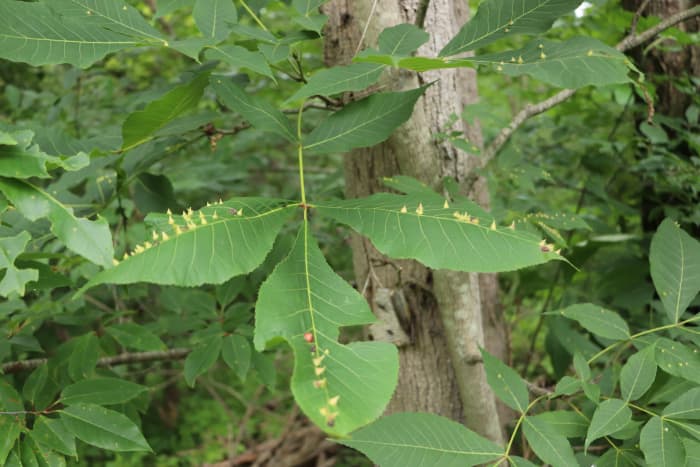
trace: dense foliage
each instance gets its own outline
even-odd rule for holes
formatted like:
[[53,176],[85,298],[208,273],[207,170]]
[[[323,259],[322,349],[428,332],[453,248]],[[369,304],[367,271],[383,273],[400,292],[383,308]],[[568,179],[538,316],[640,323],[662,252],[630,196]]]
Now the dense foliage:
[[[612,3],[598,6],[581,19],[573,15],[577,0],[486,0],[437,57],[416,54],[430,36],[416,25],[400,24],[383,31],[374,47],[360,51],[349,66],[324,68],[320,56],[324,18],[317,9],[325,1],[160,0],[156,11],[146,2],[114,0],[0,1],[0,214],[0,296],[0,363],[0,462],[5,465],[140,464],[176,465],[180,456],[193,464],[235,456],[251,439],[275,436],[284,429],[292,403],[329,436],[383,466],[468,465],[502,461],[515,465],[695,465],[700,457],[700,364],[697,309],[700,286],[700,243],[687,232],[700,233],[698,131],[697,77],[686,76],[676,84],[691,100],[680,116],[650,114],[657,77],[644,77],[629,57],[610,45],[620,41],[633,16]],[[341,224],[370,239],[379,251],[393,258],[414,258],[431,268],[503,273],[504,298],[513,330],[513,361],[503,362],[483,351],[485,371],[496,396],[515,412],[508,444],[502,447],[452,421],[431,414],[405,413],[381,416],[397,384],[398,360],[395,346],[347,337],[375,319],[363,295],[348,283],[351,268]],[[479,118],[490,139],[513,117],[502,96],[515,108],[560,88],[584,89],[549,113],[529,121],[485,166],[495,206],[488,212],[460,194],[449,180],[441,194],[413,179],[399,176],[384,181],[390,192],[343,200],[339,154],[383,142],[406,121],[428,87],[377,93],[372,86],[392,67],[418,72],[458,67],[479,67],[483,102],[465,109],[464,119]],[[477,151],[459,132],[440,134],[464,150]],[[697,39],[674,29],[663,30],[680,47]],[[370,88],[364,97],[349,103],[338,96]]]

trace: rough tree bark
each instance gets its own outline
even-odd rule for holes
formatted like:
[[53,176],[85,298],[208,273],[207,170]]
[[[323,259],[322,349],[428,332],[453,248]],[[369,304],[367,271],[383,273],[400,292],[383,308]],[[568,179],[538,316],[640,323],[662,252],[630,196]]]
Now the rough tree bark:
[[[487,384],[479,350],[481,345],[505,360],[507,353],[507,337],[499,309],[498,286],[495,275],[478,276],[474,274],[430,270],[415,262],[391,260],[383,256],[365,239],[353,235],[351,242],[357,281],[378,315],[391,306],[405,307],[409,314],[408,344],[399,347],[401,368],[398,387],[388,411],[428,411],[455,419],[496,442],[503,442],[503,436],[494,396]],[[396,90],[413,88],[436,80],[416,106],[412,118],[386,142],[375,147],[351,152],[345,159],[346,196],[361,197],[386,189],[382,184],[382,178],[400,174],[412,176],[438,190],[444,176],[463,181],[478,164],[474,157],[458,150],[449,143],[436,141],[434,134],[445,130],[452,114],[460,115],[465,105],[477,99],[476,80],[473,70],[448,70],[420,74],[404,71],[395,71],[386,75],[379,86],[380,90]],[[403,23],[415,23],[420,10],[426,6],[423,27],[430,35],[430,41],[419,50],[419,54],[433,56],[455,35],[468,16],[467,2],[459,0],[392,0],[379,2],[368,0],[333,0],[322,8],[330,18],[326,29],[325,58],[328,65],[348,64],[355,53],[362,38],[362,47],[375,46],[378,35],[384,28]],[[488,193],[482,180],[475,187],[471,197],[483,205],[488,205]],[[459,127],[476,146],[482,144],[480,128],[463,126]],[[387,291],[394,297],[406,298],[388,304],[385,296]],[[387,336],[375,335],[379,340]]]

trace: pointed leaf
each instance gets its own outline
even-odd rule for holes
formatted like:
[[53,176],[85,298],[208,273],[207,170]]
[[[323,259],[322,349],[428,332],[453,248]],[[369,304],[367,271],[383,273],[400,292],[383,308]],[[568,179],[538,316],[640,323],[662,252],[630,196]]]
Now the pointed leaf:
[[346,345],[337,342],[341,326],[361,325],[373,322],[374,318],[365,299],[330,268],[313,238],[308,231],[308,224],[304,223],[288,257],[279,264],[261,287],[256,308],[255,346],[259,350],[281,338],[287,341],[292,348],[295,356],[294,372],[291,385],[296,401],[310,419],[329,433],[343,435],[374,420],[382,413],[394,390],[398,375],[398,358],[395,346],[379,342],[356,342]]
[[618,399],[609,399],[604,401],[598,406],[593,414],[586,438],[585,443],[586,450],[593,441],[604,436],[614,433],[625,427],[631,421],[632,413],[626,402]]
[[661,369],[670,374],[700,384],[700,355],[696,349],[692,350],[686,346],[679,342],[664,338],[660,338],[655,341],[656,353],[656,362]]
[[262,53],[257,51],[252,52],[243,47],[234,45],[222,45],[208,48],[205,53],[205,57],[210,60],[221,60],[236,68],[244,68],[268,77],[274,80],[274,76],[266,60]]
[[91,332],[75,339],[75,343],[70,357],[68,361],[68,371],[70,376],[74,381],[78,381],[87,378],[94,372],[99,356],[99,342],[97,336]]
[[486,0],[480,4],[478,10],[472,19],[464,25],[458,33],[440,52],[440,56],[449,56],[481,47],[507,36],[511,36],[515,34],[538,34],[548,30],[555,19],[573,10],[580,4],[582,0]]
[[538,426],[549,426],[551,430],[560,435],[569,438],[583,438],[587,433],[589,422],[582,414],[571,411],[556,410],[545,412],[535,416],[527,417],[532,421],[534,420]]
[[653,237],[650,248],[650,265],[652,279],[671,322],[676,324],[690,303],[700,291],[700,243],[681,229],[671,219],[666,219],[662,223]]
[[425,413],[398,413],[383,417],[369,425],[354,432],[350,438],[337,440],[340,443],[358,450],[366,455],[375,463],[384,467],[416,467],[425,466],[458,467],[484,464],[503,455],[503,449],[497,445],[473,432],[462,425],[441,416]]
[[284,207],[282,201],[262,198],[233,198],[225,203],[212,205],[190,213],[186,212],[183,216],[151,215],[147,218],[155,227],[152,238],[143,245],[137,246],[133,253],[125,258],[114,267],[103,271],[91,279],[79,293],[90,287],[103,283],[125,284],[139,282],[149,282],[166,285],[197,286],[206,283],[222,283],[234,276],[250,272],[260,265],[271,248],[277,234],[294,207]]
[[252,351],[248,339],[236,334],[224,337],[222,345],[222,357],[225,363],[233,370],[234,370],[241,381],[245,381],[251,362]]
[[380,252],[392,257],[416,259],[430,267],[476,272],[495,272],[513,270],[562,258],[554,251],[552,246],[542,244],[541,238],[530,232],[496,225],[492,218],[474,203],[462,201],[449,206],[439,194],[416,190],[406,195],[379,193],[366,198],[324,202],[313,205],[319,212],[351,227],[356,231],[368,237]]
[[31,236],[28,232],[24,231],[13,237],[0,238],[0,270],[5,270],[4,276],[0,282],[0,295],[6,297],[14,293],[22,297],[25,293],[26,284],[30,282],[38,280],[39,274],[37,269],[20,269],[15,266],[15,261],[18,256],[23,253],[27,244],[31,240]]
[[219,40],[225,39],[230,33],[231,29],[231,25],[238,22],[237,10],[232,0],[196,0],[193,11],[193,17],[198,28],[205,37],[210,37]]
[[167,93],[163,97],[151,102],[142,110],[134,112],[128,116],[122,127],[122,151],[126,151],[148,141],[153,138],[155,133],[175,118],[196,107],[202,97],[204,89],[209,83],[209,73],[202,73],[186,84],[177,87]]
[[212,76],[211,81],[212,87],[224,104],[232,110],[239,113],[255,127],[263,131],[274,133],[279,135],[293,142],[297,140],[296,134],[288,118],[276,108],[267,102],[256,96],[250,95],[231,81],[231,80],[221,76]]
[[97,405],[81,403],[69,406],[60,411],[60,418],[70,433],[87,443],[100,448],[115,451],[152,451],[138,428],[129,418],[120,413]]
[[681,440],[673,426],[659,417],[653,416],[647,423],[641,431],[640,440],[640,447],[644,455],[647,464],[654,467],[676,467],[685,465],[685,451]]
[[631,356],[622,368],[620,376],[620,388],[622,396],[626,401],[633,401],[638,399],[646,393],[653,383],[656,377],[656,370],[657,368],[655,356],[656,351],[655,346],[650,345]]
[[555,467],[568,467],[578,465],[572,447],[566,438],[557,432],[549,425],[546,422],[534,417],[525,417],[523,423],[523,431],[528,442],[539,458]]
[[564,317],[578,321],[584,328],[596,335],[609,339],[624,340],[629,339],[630,333],[627,323],[617,313],[589,303],[573,305],[553,313],[557,313]]
[[700,388],[696,387],[686,392],[675,400],[668,404],[663,411],[664,418],[700,420]]
[[514,370],[506,365],[496,357],[491,355],[483,349],[481,349],[485,369],[489,385],[500,400],[513,409],[521,413],[525,413],[529,403],[529,396],[526,384]]
[[137,350],[148,351],[155,351],[164,350],[166,347],[161,339],[143,326],[133,323],[123,323],[111,325],[105,328],[105,331],[124,347]]
[[41,365],[32,372],[26,380],[22,389],[22,396],[36,406],[37,404],[37,400],[46,385],[48,377],[48,365]]
[[385,67],[381,65],[365,63],[355,63],[348,66],[340,66],[322,70],[311,76],[306,84],[287,100],[288,103],[315,95],[329,96],[347,91],[357,91],[362,90],[375,83],[379,78]]
[[352,103],[330,116],[306,137],[304,141],[304,151],[315,154],[322,154],[346,152],[354,148],[367,147],[380,143],[388,138],[394,130],[410,118],[417,99],[426,91],[427,85],[419,88],[404,92],[382,93],[373,94],[366,98]]
[[378,48],[380,53],[387,54],[393,56],[407,56],[414,52],[422,45],[428,41],[430,37],[427,32],[415,25],[411,24],[399,24],[399,25],[384,29],[380,34],[378,38]]
[[24,426],[25,415],[21,397],[13,387],[5,381],[0,379],[0,412],[6,412],[0,415],[0,465],[5,465],[5,461],[16,442],[19,438]]
[[206,372],[216,361],[221,350],[222,340],[218,335],[216,338],[209,339],[206,343],[194,349],[187,357],[184,364],[184,376],[187,383],[190,387],[194,387],[196,378]]
[[56,451],[69,456],[77,456],[77,454],[74,435],[68,431],[60,419],[49,418],[45,416],[39,416],[35,422],[32,431],[29,433],[36,442]]
[[120,378],[104,377],[98,377],[80,381],[65,387],[61,393],[60,402],[66,405],[71,405],[77,403],[90,403],[100,405],[111,405],[124,403],[136,397],[149,389],[146,387]]
[[546,39],[537,39],[530,42],[522,49],[494,54],[476,56],[467,59],[473,63],[489,63],[494,65],[496,69],[510,76],[530,75],[537,79],[554,86],[573,89],[589,85],[597,86],[629,82],[627,59],[624,54],[591,37],[574,37],[562,42],[551,41]]
[[112,239],[108,224],[105,220],[100,218],[94,221],[83,218],[75,218],[72,209],[64,205],[48,193],[24,181],[0,178],[0,189],[24,217],[33,221],[46,216],[51,223],[51,231],[71,250],[96,264],[108,267],[112,265],[113,252]]

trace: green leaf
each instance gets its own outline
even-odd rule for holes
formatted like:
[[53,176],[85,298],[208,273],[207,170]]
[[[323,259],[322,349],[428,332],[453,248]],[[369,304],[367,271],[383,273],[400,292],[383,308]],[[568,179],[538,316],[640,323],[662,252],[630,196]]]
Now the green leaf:
[[216,362],[222,347],[222,339],[219,336],[209,339],[206,343],[194,349],[187,357],[184,364],[184,376],[187,383],[190,387],[194,387],[196,378],[204,373]]
[[396,413],[382,418],[352,433],[350,438],[335,440],[340,443],[353,448],[363,453],[375,463],[385,467],[414,467],[425,466],[458,467],[480,464],[493,460],[503,455],[503,449],[460,424],[441,416],[425,413]]
[[124,347],[144,351],[155,351],[164,350],[166,347],[162,340],[156,335],[143,326],[135,323],[123,323],[111,325],[105,328],[105,331]]
[[210,205],[197,211],[187,212],[183,216],[151,215],[146,219],[154,224],[153,238],[138,247],[114,267],[100,272],[87,283],[79,293],[83,293],[86,289],[102,283],[123,284],[141,282],[149,282],[166,285],[197,286],[207,283],[217,284],[222,283],[234,276],[250,272],[260,265],[269,251],[280,229],[295,207],[282,205],[283,201],[260,198],[234,198],[224,203]]
[[66,455],[76,457],[77,455],[74,435],[69,432],[60,419],[56,419],[43,416],[39,416],[36,420],[30,434],[36,442],[56,451]]
[[292,5],[301,15],[308,16],[313,14],[317,12],[318,8],[329,0],[292,0]]
[[255,127],[263,131],[274,133],[280,135],[293,143],[297,140],[296,134],[289,120],[285,115],[272,105],[256,96],[250,95],[230,80],[222,76],[212,76],[211,81],[212,88],[227,107],[239,113]]
[[154,18],[160,18],[186,6],[191,6],[195,0],[158,0],[156,13]]
[[553,410],[554,411],[544,412],[535,416],[527,417],[538,426],[546,426],[559,435],[569,438],[581,438],[585,437],[590,422],[581,414],[573,411]]
[[650,345],[631,356],[622,368],[620,376],[620,388],[622,396],[626,401],[631,401],[638,400],[651,386],[654,382],[657,368],[655,356],[656,351],[655,346]]
[[367,303],[360,294],[334,272],[326,262],[305,221],[288,257],[279,264],[260,288],[256,309],[255,346],[259,350],[282,339],[286,340],[294,352],[295,361],[291,387],[296,401],[310,419],[329,433],[341,436],[376,419],[382,412],[390,399],[396,384],[398,375],[398,356],[395,346],[380,342],[356,342],[346,345],[337,342],[341,326],[361,325],[373,322],[374,318]]
[[528,442],[539,458],[555,467],[569,467],[579,465],[574,456],[573,450],[566,437],[556,431],[544,421],[534,417],[525,417],[523,421],[523,431]]
[[404,56],[409,55],[417,50],[417,49],[431,38],[427,32],[413,24],[400,24],[398,25],[384,29],[380,34],[378,38],[378,48],[380,53],[387,54],[393,56]]
[[7,412],[0,415],[0,465],[5,465],[4,463],[23,429],[25,417],[24,410],[21,397],[13,387],[4,380],[0,379],[0,412]]
[[71,250],[96,264],[106,267],[112,266],[113,252],[112,239],[108,224],[104,219],[100,218],[94,221],[83,218],[75,218],[72,209],[61,203],[48,193],[31,184],[23,181],[0,178],[0,189],[23,216],[32,221],[45,217],[51,222],[51,231]]
[[302,30],[308,31],[312,31],[320,36],[322,35],[322,31],[329,17],[319,14],[315,15],[303,16],[295,16],[291,18],[293,22],[301,26]]
[[[223,45],[219,46],[213,46],[206,50],[205,57],[210,60],[221,60],[236,68],[244,68],[271,78],[274,82],[274,76],[263,54],[257,51],[252,52],[243,47],[234,45]],[[233,109],[240,110],[234,106]]]
[[232,0],[196,0],[193,11],[193,17],[198,28],[205,37],[210,37],[219,40],[225,39],[231,32],[231,25],[237,23],[238,19],[237,10]]
[[258,50],[264,55],[266,60],[271,64],[275,64],[281,62],[285,60],[289,57],[290,51],[290,47],[287,45],[279,43],[275,44],[258,44]]
[[290,102],[302,99],[315,95],[329,96],[347,91],[358,91],[364,89],[373,84],[378,80],[385,67],[382,65],[363,63],[355,63],[348,66],[340,66],[322,70],[316,73],[309,78],[307,83],[286,101]]
[[274,360],[274,353],[252,352],[251,357],[251,361],[252,367],[258,378],[270,391],[276,391],[277,373]]
[[496,69],[510,76],[529,75],[553,86],[574,89],[589,85],[598,86],[629,82],[627,57],[620,52],[591,37],[574,37],[562,42],[557,42],[544,39],[537,39],[529,42],[523,49],[468,58],[473,63],[489,63],[494,65]]
[[0,238],[0,270],[5,270],[4,276],[0,282],[0,295],[6,297],[15,293],[23,297],[27,283],[38,280],[39,276],[38,270],[34,269],[19,269],[15,264],[16,258],[25,250],[27,243],[31,240],[31,236],[28,232],[24,231],[15,236]]
[[700,384],[700,356],[697,352],[678,342],[665,338],[660,338],[655,341],[656,353],[656,362],[661,369],[668,373],[694,382]]
[[147,387],[118,378],[106,377],[100,377],[80,381],[65,387],[61,393],[60,402],[66,405],[71,405],[77,403],[88,403],[100,405],[107,405],[120,404],[129,401],[149,389]]
[[700,291],[700,243],[681,229],[671,219],[666,219],[661,224],[652,239],[650,249],[650,268],[653,282],[671,322],[677,323],[690,303]]
[[526,413],[529,402],[529,396],[527,387],[525,383],[515,371],[509,367],[496,357],[491,355],[483,349],[481,349],[485,369],[489,385],[500,400],[513,409],[521,413]]
[[538,34],[548,30],[555,19],[575,9],[581,2],[580,0],[487,0],[482,2],[473,18],[463,26],[456,36],[441,50],[440,56],[448,56],[482,47],[499,39],[516,34]]
[[687,438],[682,438],[682,442],[685,450],[686,456],[686,463],[683,467],[691,467],[700,465],[700,442]]
[[48,365],[39,365],[29,376],[26,380],[22,389],[22,396],[36,406],[37,399],[46,385],[48,377]]
[[593,414],[585,441],[585,448],[587,449],[593,441],[604,436],[617,432],[626,426],[631,421],[632,413],[626,402],[619,399],[609,399],[604,401],[598,406]]
[[87,443],[100,448],[115,451],[152,451],[138,428],[129,418],[122,414],[97,405],[81,403],[69,406],[60,411],[60,417],[68,431],[78,438]]
[[576,393],[581,390],[582,384],[581,380],[569,376],[565,376],[556,384],[554,395],[572,395]]
[[664,409],[662,413],[665,418],[682,419],[700,420],[700,387],[696,387],[686,392],[675,400],[668,404]]
[[648,465],[654,467],[676,467],[685,465],[685,452],[683,444],[675,429],[671,424],[666,422],[658,416],[653,416],[646,424],[641,431],[639,444]]
[[91,332],[74,339],[75,343],[70,357],[68,361],[68,371],[70,376],[75,382],[86,378],[92,375],[99,359],[99,342],[97,336]]
[[25,179],[33,177],[46,178],[50,177],[48,170],[54,168],[59,167],[69,171],[74,171],[86,167],[90,161],[88,155],[83,152],[71,157],[65,158],[49,155],[41,151],[38,144],[32,144],[35,132],[28,130],[24,130],[11,133],[0,132],[0,137],[4,136],[4,142],[0,143],[0,176],[11,178],[20,178]]
[[381,93],[374,94],[362,100],[351,103],[325,120],[304,139],[304,151],[315,154],[341,153],[356,148],[372,146],[385,140],[392,134],[394,130],[410,118],[415,103],[428,87],[424,86],[405,92]]
[[556,313],[569,319],[576,320],[587,330],[601,337],[618,340],[625,340],[630,338],[630,332],[627,323],[615,312],[611,311],[590,303],[584,304],[576,304],[552,313]]
[[234,370],[241,381],[245,381],[251,362],[251,356],[252,352],[248,339],[236,334],[224,337],[222,344],[222,357],[225,363],[233,370]]
[[134,112],[128,116],[122,127],[122,151],[127,151],[154,138],[154,134],[168,123],[188,111],[196,108],[209,81],[209,73],[201,73],[189,82],[173,89],[160,98],[151,102],[142,110]]
[[495,272],[513,270],[561,258],[550,246],[541,244],[541,238],[530,232],[496,225],[492,218],[474,203],[463,200],[449,206],[441,195],[424,191],[412,191],[406,195],[379,193],[366,198],[332,201],[314,204],[319,213],[351,227],[356,231],[368,237],[379,251],[393,258],[409,258],[416,259],[430,267],[476,272]]

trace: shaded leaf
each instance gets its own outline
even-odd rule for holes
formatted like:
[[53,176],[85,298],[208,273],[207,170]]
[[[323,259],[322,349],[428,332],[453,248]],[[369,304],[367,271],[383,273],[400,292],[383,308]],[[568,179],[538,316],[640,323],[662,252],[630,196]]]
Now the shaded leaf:
[[53,450],[69,456],[77,456],[77,454],[74,435],[68,431],[61,420],[44,416],[40,416],[36,420],[30,434],[35,441]]
[[217,40],[223,40],[228,36],[231,30],[231,24],[235,24],[238,20],[237,10],[232,0],[196,0],[193,11],[193,17],[198,28],[204,36],[213,38]]
[[26,380],[22,389],[22,394],[25,399],[31,402],[36,406],[36,402],[47,382],[48,376],[48,365],[39,365],[29,376]]
[[[274,76],[267,63],[262,53],[257,51],[253,52],[243,47],[234,45],[222,45],[208,48],[205,53],[206,58],[212,60],[221,60],[236,68],[244,68],[263,75],[269,77],[274,80]],[[240,110],[234,107],[233,110]]]
[[131,420],[121,413],[93,404],[81,404],[70,405],[60,411],[60,418],[68,431],[81,440],[96,447],[114,451],[152,451],[138,428]]
[[304,139],[304,150],[309,153],[316,154],[341,153],[356,148],[373,146],[385,140],[392,134],[394,130],[410,118],[417,99],[426,91],[427,85],[407,92],[377,93],[348,105],[325,120]]
[[552,427],[542,420],[532,417],[525,417],[523,421],[523,431],[528,442],[539,458],[555,467],[568,467],[578,465],[572,448],[567,439],[562,435],[554,431]]
[[700,243],[681,229],[671,219],[666,219],[661,224],[652,239],[649,257],[652,280],[671,322],[677,323],[685,310],[700,290]]
[[503,449],[460,424],[441,416],[425,413],[396,413],[382,418],[354,432],[350,438],[336,440],[340,443],[358,450],[368,456],[374,463],[387,467],[417,467],[421,466],[460,467],[485,463],[503,455]]
[[106,327],[105,331],[124,347],[137,350],[148,351],[153,351],[164,350],[166,347],[162,340],[142,325],[126,322],[128,323],[119,323]]
[[696,383],[700,383],[700,355],[683,344],[666,338],[660,338],[655,341],[656,353],[656,362],[661,369],[672,375],[680,377]]
[[5,270],[4,276],[0,282],[0,295],[6,297],[15,293],[22,297],[25,293],[26,285],[30,282],[38,280],[39,276],[38,270],[34,269],[20,269],[15,265],[15,261],[20,254],[23,253],[27,244],[31,240],[31,236],[28,232],[24,231],[13,237],[8,237],[0,238],[0,270]]
[[4,380],[0,379],[0,412],[7,412],[0,415],[0,464],[3,465],[15,443],[18,439],[23,428],[25,419],[24,410],[21,397],[13,387]]
[[527,387],[525,383],[515,371],[509,367],[496,357],[491,355],[483,349],[481,349],[485,369],[489,385],[500,400],[513,409],[521,413],[525,413],[529,403],[529,395]]
[[585,441],[586,450],[590,444],[597,439],[618,431],[625,427],[631,421],[632,413],[626,402],[619,399],[609,399],[604,401],[598,406],[593,414]]
[[149,389],[146,387],[120,378],[104,377],[100,377],[80,381],[65,387],[61,393],[60,401],[65,405],[71,405],[77,403],[88,403],[100,405],[107,405],[120,404],[129,401]]
[[68,361],[68,372],[70,376],[74,381],[78,381],[88,377],[94,372],[99,356],[99,342],[97,336],[91,332],[74,339],[74,344],[72,353]]
[[620,317],[618,313],[611,311],[590,303],[585,304],[576,304],[552,313],[557,313],[564,317],[578,321],[584,328],[596,335],[609,339],[624,340],[630,338],[630,333],[629,328],[625,320]]
[[654,467],[676,467],[685,465],[685,452],[683,444],[674,427],[657,416],[653,416],[646,424],[641,431],[640,438],[640,446],[647,464]]
[[260,288],[256,310],[255,345],[258,350],[283,338],[293,349],[295,360],[291,386],[296,401],[310,419],[329,433],[343,435],[374,420],[382,413],[394,390],[398,375],[398,358],[395,346],[379,342],[356,342],[346,345],[337,342],[341,326],[359,325],[373,322],[374,318],[365,299],[329,267],[304,222],[288,257],[279,264]]
[[224,337],[222,344],[222,357],[224,361],[237,375],[241,381],[245,381],[251,362],[252,351],[248,339],[236,334]]
[[215,338],[208,339],[207,342],[194,349],[187,357],[184,364],[184,376],[187,383],[190,387],[194,387],[196,378],[204,373],[216,362],[222,347],[222,339],[218,336]]
[[623,398],[628,401],[633,401],[639,399],[653,384],[656,377],[656,370],[655,347],[652,345],[641,350],[630,357],[621,370],[620,379],[620,389]]

